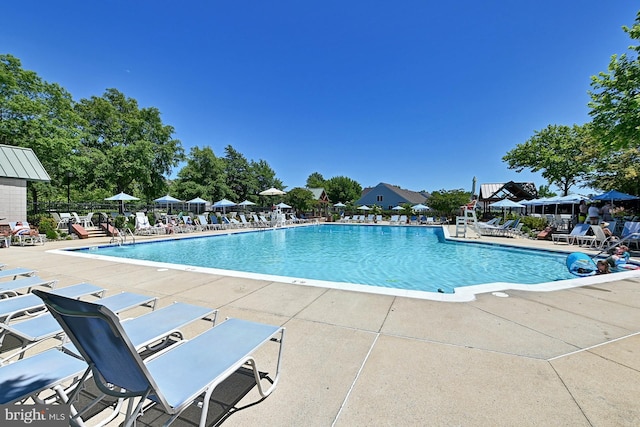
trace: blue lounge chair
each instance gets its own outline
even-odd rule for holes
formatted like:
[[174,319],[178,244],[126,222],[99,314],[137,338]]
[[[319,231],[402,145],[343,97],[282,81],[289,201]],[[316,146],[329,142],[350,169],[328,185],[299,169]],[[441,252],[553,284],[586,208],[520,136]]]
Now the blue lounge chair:
[[[32,315],[44,310],[44,305],[40,298],[39,298],[32,293],[0,300],[0,321],[6,325],[11,321],[23,315]],[[72,298],[78,298],[90,295],[100,296],[104,293],[104,289],[88,283],[81,283],[83,284],[74,285],[53,290],[50,292]]]
[[[9,325],[5,324],[0,324],[0,342],[4,341],[4,337],[8,334],[16,338],[21,343],[21,348],[14,353],[7,355],[3,355],[3,361],[10,359],[18,355],[22,357],[25,351],[34,345],[46,339],[57,337],[63,335],[63,330],[55,319],[50,313],[45,312],[41,314],[23,321],[13,323]],[[118,294],[100,299],[100,304],[104,305],[115,313],[120,313],[139,306],[146,306],[154,309],[157,298],[128,292],[123,292]]]
[[[42,298],[49,310],[56,318],[89,366],[95,384],[102,393],[124,399],[130,399],[124,423],[125,427],[132,425],[149,402],[158,406],[171,417],[164,425],[170,424],[187,408],[194,403],[202,405],[200,427],[205,425],[210,397],[215,387],[245,364],[250,366],[253,370],[259,393],[264,397],[270,394],[279,381],[284,328],[236,319],[230,319],[184,343],[170,348],[157,356],[143,361],[123,326],[115,314],[100,304],[76,300],[41,291],[35,289],[34,294]],[[261,377],[252,354],[264,344],[273,340],[279,342],[276,372],[271,385],[266,391],[262,387]],[[134,398],[141,398],[134,409],[132,403]]]
[[621,236],[621,241],[627,243],[628,245],[635,244],[636,248],[640,248],[640,222],[626,221],[624,225],[623,230]]
[[24,278],[0,282],[0,298],[4,298],[18,295],[22,292],[30,292],[32,288],[39,286],[46,286],[50,288],[54,288],[58,280],[46,280],[36,276],[31,276]]
[[0,279],[3,278],[12,277],[14,281],[18,276],[30,276],[34,274],[35,274],[35,270],[22,268],[12,268],[14,269],[4,270],[0,270]]

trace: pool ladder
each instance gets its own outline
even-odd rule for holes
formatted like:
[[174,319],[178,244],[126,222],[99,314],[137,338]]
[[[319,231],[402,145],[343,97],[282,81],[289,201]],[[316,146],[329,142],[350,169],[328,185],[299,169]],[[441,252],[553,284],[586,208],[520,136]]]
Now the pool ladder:
[[133,233],[128,227],[124,229],[117,229],[118,233],[111,238],[110,243],[112,244],[116,243],[118,246],[122,246],[126,244],[135,244],[135,237]]

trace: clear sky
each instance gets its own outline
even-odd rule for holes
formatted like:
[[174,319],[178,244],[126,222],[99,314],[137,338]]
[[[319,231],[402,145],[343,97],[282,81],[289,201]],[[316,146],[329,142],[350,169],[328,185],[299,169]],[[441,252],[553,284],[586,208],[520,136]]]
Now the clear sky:
[[631,41],[620,27],[633,24],[639,5],[627,0],[443,1],[314,0],[238,1],[36,1],[3,3],[0,30],[0,51],[19,57],[24,68],[67,89],[76,100],[103,95],[107,88],[115,88],[138,101],[140,107],[158,107],[164,123],[173,126],[187,153],[192,146],[210,146],[219,157],[229,144],[250,160],[266,160],[288,188],[304,185],[309,174],[319,172],[326,178],[348,176],[366,187],[385,182],[413,190],[470,189],[474,175],[479,184],[524,181],[546,184],[539,174],[510,171],[501,160],[504,154],[550,124],[567,125],[588,123],[590,77],[607,68],[611,54],[625,52]]

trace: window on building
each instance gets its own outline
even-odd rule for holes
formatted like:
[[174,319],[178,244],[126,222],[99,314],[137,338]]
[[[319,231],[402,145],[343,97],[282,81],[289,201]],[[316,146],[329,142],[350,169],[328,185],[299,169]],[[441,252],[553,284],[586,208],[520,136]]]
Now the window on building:
[[383,201],[383,197],[382,195],[378,195],[376,199],[378,202],[382,202]]

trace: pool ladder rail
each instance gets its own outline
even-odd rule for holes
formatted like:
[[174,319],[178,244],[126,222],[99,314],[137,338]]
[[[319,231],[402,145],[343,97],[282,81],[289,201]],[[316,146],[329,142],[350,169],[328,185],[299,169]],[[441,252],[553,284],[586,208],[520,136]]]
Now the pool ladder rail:
[[113,235],[110,241],[111,245],[115,243],[120,246],[127,244],[135,244],[135,237],[132,231],[128,227],[123,229],[117,229],[117,234]]

